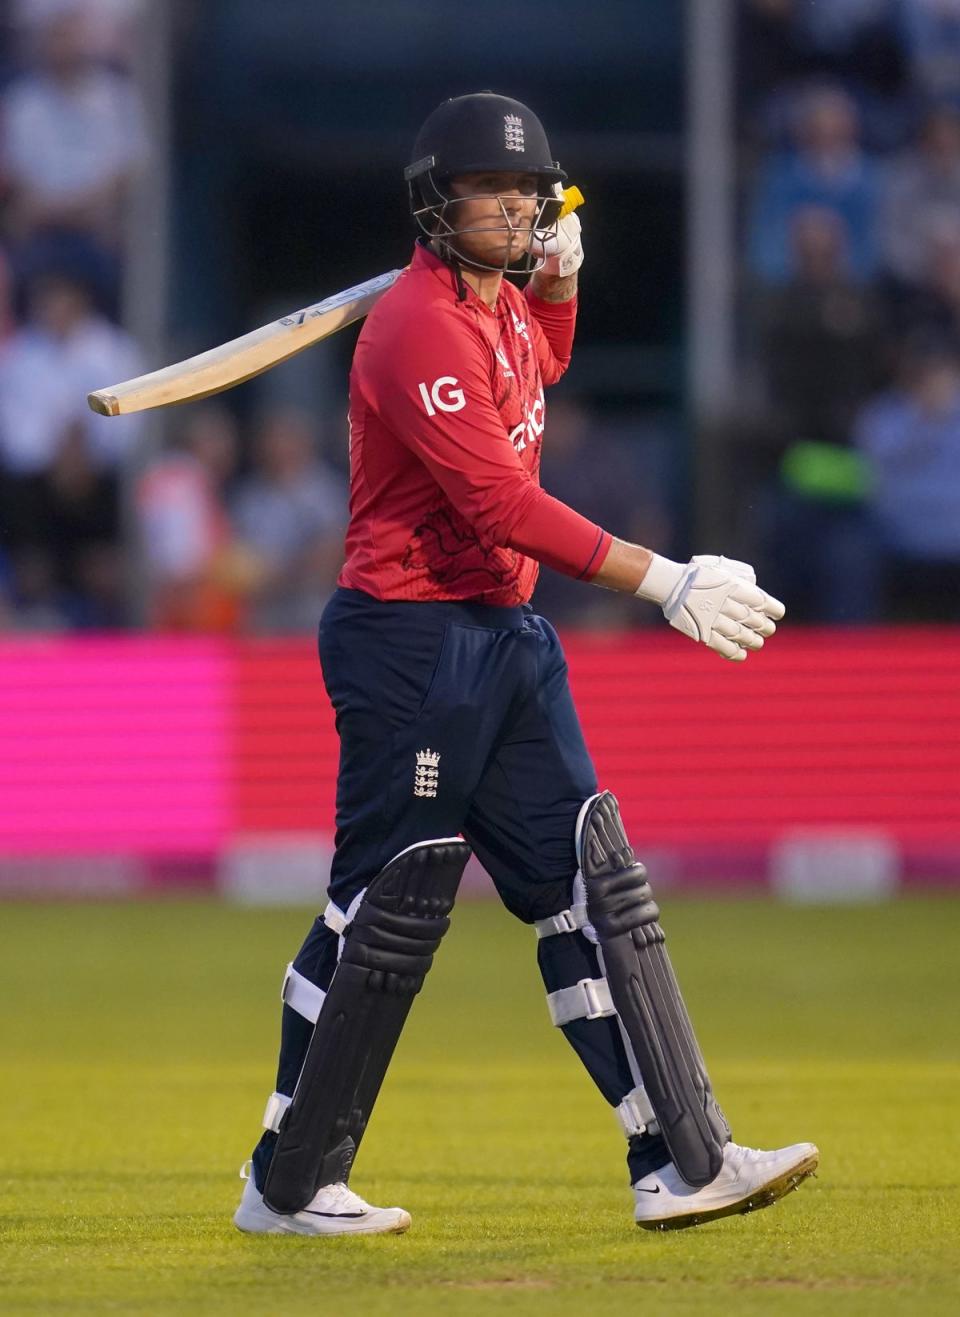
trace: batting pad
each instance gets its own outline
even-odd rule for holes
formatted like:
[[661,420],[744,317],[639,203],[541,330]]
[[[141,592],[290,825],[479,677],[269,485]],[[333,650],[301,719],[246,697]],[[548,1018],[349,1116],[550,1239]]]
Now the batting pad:
[[370,884],[346,932],[342,954],[321,1007],[291,1105],[280,1122],[278,1139],[264,1185],[264,1202],[277,1213],[294,1213],[306,1207],[321,1186],[348,1181],[349,1172],[414,997],[421,987],[439,943],[449,927],[449,916],[471,848],[459,838],[419,842],[392,859]]
[[730,1131],[712,1093],[709,1078],[665,946],[657,907],[642,864],[638,863],[623,830],[616,798],[607,791],[587,801],[578,826],[578,854],[586,887],[588,919],[597,933],[602,968],[622,1029],[632,1051],[663,1139],[680,1176],[693,1187],[702,1187],[718,1175]]

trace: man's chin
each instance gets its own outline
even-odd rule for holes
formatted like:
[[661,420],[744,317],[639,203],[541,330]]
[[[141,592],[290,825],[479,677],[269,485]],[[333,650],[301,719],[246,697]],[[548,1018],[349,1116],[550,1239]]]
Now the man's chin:
[[467,245],[463,239],[457,244],[456,240],[450,241],[450,245],[460,257],[462,261],[480,266],[491,266],[495,270],[506,269],[524,259],[529,253],[529,233],[523,233],[510,238],[505,233],[502,241],[492,237],[480,248],[476,245]]
[[464,247],[459,250],[462,261],[495,268],[508,268],[524,259],[528,254],[527,238],[520,241],[507,241],[487,246],[483,251],[471,250]]

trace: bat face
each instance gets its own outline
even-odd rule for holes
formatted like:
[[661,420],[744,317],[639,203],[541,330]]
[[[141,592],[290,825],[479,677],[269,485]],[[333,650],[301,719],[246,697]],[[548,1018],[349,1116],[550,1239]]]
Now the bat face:
[[376,301],[398,278],[401,270],[393,270],[350,288],[234,340],[186,360],[89,394],[88,405],[100,415],[115,416],[162,406],[198,400],[234,386],[286,360],[369,313]]

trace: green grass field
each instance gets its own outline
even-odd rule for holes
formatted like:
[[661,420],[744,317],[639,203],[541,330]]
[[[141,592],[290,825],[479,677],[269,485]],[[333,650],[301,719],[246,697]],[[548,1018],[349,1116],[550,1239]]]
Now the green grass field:
[[632,1224],[621,1137],[608,1110],[547,1018],[530,935],[493,904],[463,902],[405,1034],[353,1174],[353,1186],[374,1201],[408,1207],[415,1226],[403,1237],[330,1240],[241,1236],[229,1221],[241,1187],[236,1170],[248,1154],[273,1077],[280,977],[311,917],[306,911],[244,911],[206,902],[0,906],[0,1061],[3,1071],[0,1195],[0,1311],[7,1313],[450,1313],[513,1312],[586,1313],[960,1313],[960,1066],[957,1019],[960,902],[931,897],[864,909],[791,909],[760,901],[669,901],[664,924],[720,1097],[739,1140],[761,1146],[812,1138],[823,1152],[820,1176],[770,1210],[664,1236],[640,1232]]

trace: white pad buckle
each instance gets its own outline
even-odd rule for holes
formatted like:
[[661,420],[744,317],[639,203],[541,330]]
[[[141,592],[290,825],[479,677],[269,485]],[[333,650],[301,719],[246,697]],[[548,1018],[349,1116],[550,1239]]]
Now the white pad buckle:
[[291,1104],[293,1098],[275,1091],[268,1099],[262,1120],[263,1128],[274,1132],[278,1132],[283,1115]]
[[344,913],[336,906],[334,902],[330,901],[326,907],[323,914],[323,921],[327,927],[337,934],[342,936],[346,927],[348,922]]
[[337,961],[341,959],[345,944],[345,937],[365,897],[367,888],[365,886],[353,899],[345,912],[340,910],[332,901],[328,903],[323,915],[323,922],[339,936]]
[[553,992],[547,995],[548,1008],[554,1025],[559,1027],[576,1019],[585,1018],[589,1020],[608,1017],[616,1013],[606,978],[592,979],[584,978],[574,985]]
[[325,992],[296,970],[291,962],[287,968],[281,991],[281,998],[283,1002],[311,1023],[316,1023],[325,998]]
[[575,932],[585,927],[587,920],[586,904],[573,906],[553,916],[535,921],[533,925],[536,931],[538,939],[564,933]]
[[639,1085],[626,1095],[615,1109],[616,1116],[627,1138],[646,1132],[656,1133],[658,1129],[655,1113],[643,1086]]

